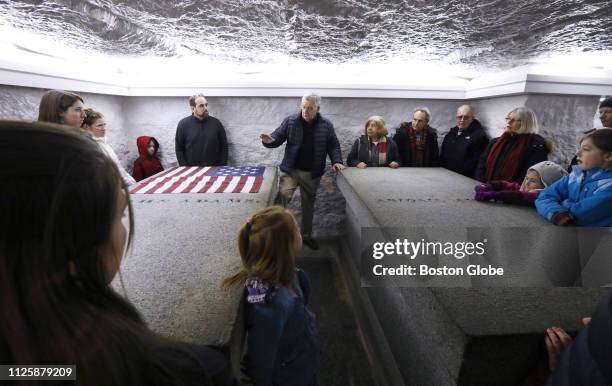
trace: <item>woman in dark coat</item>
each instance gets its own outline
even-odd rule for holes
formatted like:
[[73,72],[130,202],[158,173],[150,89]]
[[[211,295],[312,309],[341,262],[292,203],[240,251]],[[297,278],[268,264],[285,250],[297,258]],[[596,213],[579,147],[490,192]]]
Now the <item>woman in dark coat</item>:
[[394,141],[389,137],[385,122],[381,116],[372,116],[366,122],[364,128],[364,134],[355,140],[347,159],[348,166],[355,166],[359,168],[374,167],[378,166],[396,168],[400,166],[398,148]]
[[476,172],[476,179],[483,182],[489,182],[495,180],[513,181],[518,183],[522,182],[528,169],[532,166],[547,159],[550,147],[544,138],[537,134],[538,128],[537,118],[533,111],[524,107],[517,107],[507,115],[505,130],[501,136],[492,140],[481,157]]

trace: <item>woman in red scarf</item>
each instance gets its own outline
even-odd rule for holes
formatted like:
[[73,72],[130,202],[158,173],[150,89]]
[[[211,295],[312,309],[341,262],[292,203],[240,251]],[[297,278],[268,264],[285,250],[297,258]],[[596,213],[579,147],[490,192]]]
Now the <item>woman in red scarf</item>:
[[525,107],[519,107],[512,110],[506,117],[506,124],[504,133],[499,137],[492,140],[481,158],[476,173],[476,179],[486,183],[495,180],[503,180],[521,183],[528,169],[535,164],[546,160],[551,147],[544,138],[537,134],[538,124],[535,112]]
[[376,166],[396,168],[400,166],[398,149],[396,144],[391,138],[387,137],[388,133],[385,122],[381,116],[372,116],[366,122],[364,128],[364,133],[355,141],[347,158],[347,165],[362,168]]

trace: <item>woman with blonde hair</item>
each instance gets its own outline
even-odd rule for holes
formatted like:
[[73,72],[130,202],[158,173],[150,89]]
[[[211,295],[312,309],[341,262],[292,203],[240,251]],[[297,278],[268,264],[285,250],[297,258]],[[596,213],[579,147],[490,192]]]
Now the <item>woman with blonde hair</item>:
[[476,172],[476,179],[483,182],[490,182],[494,180],[503,180],[521,183],[530,167],[547,159],[552,145],[539,135],[537,117],[533,111],[525,107],[518,107],[509,112],[505,119],[506,123],[504,133],[499,137],[492,140],[481,157]]
[[104,116],[100,113],[89,108],[85,110],[85,118],[82,124],[83,128],[89,131],[104,153],[116,164],[121,176],[128,186],[135,184],[136,180],[127,172],[121,164],[117,155],[111,146],[106,141],[106,122]]
[[291,212],[281,206],[273,206],[256,211],[241,228],[238,235],[238,245],[242,263],[241,269],[235,274],[225,279],[221,286],[226,288],[238,285],[245,287],[247,345],[245,374],[255,385],[276,385],[313,386],[317,384],[316,372],[320,361],[320,349],[319,336],[314,324],[314,316],[307,308],[310,292],[310,282],[304,271],[295,268],[295,254],[302,246],[302,240],[298,226]]
[[348,166],[355,166],[359,168],[374,167],[387,167],[396,168],[400,166],[398,149],[396,143],[388,136],[388,131],[384,119],[379,116],[371,116],[366,122],[364,126],[364,134],[356,139],[347,158],[347,162]]

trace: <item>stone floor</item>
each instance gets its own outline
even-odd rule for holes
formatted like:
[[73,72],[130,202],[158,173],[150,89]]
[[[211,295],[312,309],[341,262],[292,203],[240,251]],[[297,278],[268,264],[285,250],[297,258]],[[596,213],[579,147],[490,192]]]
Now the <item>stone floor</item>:
[[321,242],[321,250],[313,251],[305,247],[299,254],[297,260],[297,265],[306,271],[312,282],[312,292],[309,308],[317,315],[317,325],[324,345],[322,367],[319,373],[319,381],[321,385],[348,386],[370,386],[375,384],[367,357],[360,340],[358,328],[352,308],[348,300],[347,290],[335,266],[332,249],[335,241],[331,240]]

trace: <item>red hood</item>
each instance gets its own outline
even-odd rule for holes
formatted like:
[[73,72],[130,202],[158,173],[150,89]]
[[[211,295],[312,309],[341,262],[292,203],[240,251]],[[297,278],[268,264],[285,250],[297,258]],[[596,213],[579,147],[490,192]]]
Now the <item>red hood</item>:
[[157,152],[158,152],[159,144],[157,140],[153,137],[147,136],[141,136],[137,138],[137,145],[139,153],[140,156],[144,158],[151,158],[147,151],[147,146],[151,139],[152,140],[154,141],[155,149],[153,156],[156,156]]

